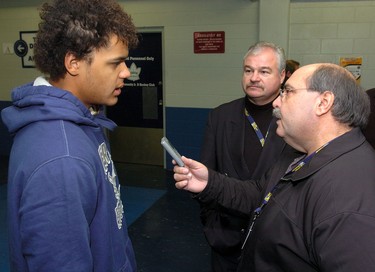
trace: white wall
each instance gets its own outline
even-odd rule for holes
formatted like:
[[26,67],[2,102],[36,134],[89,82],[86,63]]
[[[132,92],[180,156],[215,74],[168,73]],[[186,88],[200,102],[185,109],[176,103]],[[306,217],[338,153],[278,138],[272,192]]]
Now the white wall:
[[[129,11],[138,27],[164,26],[164,70],[165,105],[172,107],[185,107],[208,108],[214,107],[222,103],[242,96],[243,92],[241,88],[242,60],[247,48],[253,43],[257,41],[258,35],[258,3],[252,3],[247,0],[237,0],[233,1],[223,0],[192,0],[188,1],[164,0],[158,1],[151,0],[147,1],[133,1],[124,3],[124,8]],[[197,31],[225,31],[225,54],[194,54],[193,45],[193,34]]]
[[[257,41],[258,4],[245,0],[228,1],[224,0],[208,0],[204,1],[192,0],[188,1],[178,0],[144,0],[140,1],[128,1],[121,3],[125,10],[132,16],[137,27],[141,28],[156,27],[164,27],[164,75],[165,101],[167,106],[184,107],[213,107],[221,103],[238,97],[243,94],[240,86],[242,58],[249,45]],[[0,45],[5,42],[13,43],[19,39],[19,31],[37,30],[38,14],[35,8],[23,8],[21,9],[0,9]],[[0,54],[0,100],[10,100],[10,89],[15,86],[32,80],[38,73],[34,69],[21,69],[21,59],[14,55],[8,55]],[[194,31],[226,31],[225,54],[193,54],[193,35]]]
[[289,57],[298,60],[304,65],[310,63],[323,62],[329,62],[339,64],[340,57],[363,57],[361,84],[366,89],[375,88],[375,1],[348,1],[346,2],[292,3],[290,13],[290,24]]
[[22,62],[20,58],[14,54],[3,54],[3,43],[9,43],[14,44],[14,42],[20,39],[19,31],[33,31],[37,30],[37,25],[39,21],[39,15],[35,8],[8,8],[6,9],[0,9],[0,100],[10,100],[10,92],[13,87],[29,82],[39,74],[35,69],[29,68],[22,68]]
[[[247,0],[129,0],[120,4],[131,14],[137,27],[141,29],[155,27],[163,29],[164,41],[164,71],[165,105],[169,107],[181,107],[210,108],[243,95],[240,84],[243,55],[249,46],[268,33],[259,33],[259,2]],[[304,64],[324,61],[338,63],[340,57],[361,56],[363,60],[361,84],[367,89],[375,86],[375,1],[341,1],[332,2],[288,3],[287,15],[290,22],[289,35],[288,58],[294,58]],[[19,31],[36,30],[39,19],[36,8],[22,8],[18,9],[0,9],[0,46],[5,42],[13,43],[19,39]],[[4,55],[0,50],[0,100],[10,100],[10,89],[31,80],[39,73],[33,69],[21,67],[21,60],[15,55]],[[194,31],[225,31],[225,54],[193,54],[193,35]],[[275,33],[279,38],[281,33]]]

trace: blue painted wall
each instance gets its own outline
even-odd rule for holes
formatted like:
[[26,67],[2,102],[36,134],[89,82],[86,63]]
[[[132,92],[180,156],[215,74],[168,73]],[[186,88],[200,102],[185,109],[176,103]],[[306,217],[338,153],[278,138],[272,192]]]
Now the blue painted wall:
[[[167,137],[180,153],[181,154],[196,160],[199,160],[201,147],[203,139],[205,127],[208,115],[208,114],[211,109],[199,108],[188,108],[166,107],[165,112],[166,116],[165,121],[166,119],[165,128]],[[0,119],[0,156],[8,156],[10,152],[12,141],[7,129]],[[166,162],[167,162],[166,168],[170,170],[174,167],[171,162],[172,158],[167,154]],[[0,101],[0,110],[12,104],[8,101]]]
[[[205,127],[208,115],[208,114],[211,109],[195,108],[166,107],[165,114],[166,114],[165,123],[166,136],[175,147],[181,155],[197,160],[199,160],[201,147],[203,139]],[[172,169],[173,167],[171,162],[172,158],[167,153],[166,162],[166,169]]]

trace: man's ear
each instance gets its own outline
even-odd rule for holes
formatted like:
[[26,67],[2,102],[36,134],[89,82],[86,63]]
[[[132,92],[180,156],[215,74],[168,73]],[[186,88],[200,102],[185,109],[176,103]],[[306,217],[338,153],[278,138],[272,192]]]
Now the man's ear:
[[285,69],[281,72],[280,77],[281,75],[281,83],[280,81],[281,85],[283,83],[286,76],[286,70]]
[[280,76],[280,84],[283,84],[284,80],[286,76],[285,71],[285,69],[281,71]]
[[319,95],[317,102],[317,115],[319,115],[320,116],[325,114],[331,110],[333,106],[334,100],[334,94],[330,91],[325,91]]
[[75,55],[69,52],[65,55],[64,64],[66,69],[68,73],[72,76],[77,76],[79,72],[80,61],[77,59]]

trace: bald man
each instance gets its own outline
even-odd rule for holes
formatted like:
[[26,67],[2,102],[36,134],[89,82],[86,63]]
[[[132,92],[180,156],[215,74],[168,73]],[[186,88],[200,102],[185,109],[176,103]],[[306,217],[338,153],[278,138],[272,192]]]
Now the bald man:
[[259,182],[243,182],[227,177],[209,169],[199,162],[183,157],[185,167],[174,166],[176,187],[196,193],[196,198],[200,203],[215,202],[234,211],[252,215],[243,249],[238,271],[348,271],[375,271],[375,152],[360,130],[366,126],[370,110],[369,100],[367,95],[356,82],[355,78],[345,68],[332,64],[314,64],[302,67],[295,72],[280,91],[280,96],[273,102],[274,114],[278,119],[276,132],[292,147],[300,153],[300,157],[284,155]]

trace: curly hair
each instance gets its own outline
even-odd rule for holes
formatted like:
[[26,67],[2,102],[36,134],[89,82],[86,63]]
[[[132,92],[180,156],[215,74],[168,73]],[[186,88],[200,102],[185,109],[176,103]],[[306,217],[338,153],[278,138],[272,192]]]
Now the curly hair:
[[36,38],[34,50],[34,58],[36,66],[41,72],[47,75],[53,80],[63,78],[66,73],[64,62],[65,55],[69,52],[73,54],[79,59],[86,59],[90,62],[90,54],[93,50],[108,46],[111,35],[117,36],[119,40],[128,45],[129,49],[136,47],[138,43],[138,38],[135,27],[130,16],[121,7],[115,0],[54,0],[51,4],[45,3],[41,6],[40,15],[41,20]]

